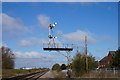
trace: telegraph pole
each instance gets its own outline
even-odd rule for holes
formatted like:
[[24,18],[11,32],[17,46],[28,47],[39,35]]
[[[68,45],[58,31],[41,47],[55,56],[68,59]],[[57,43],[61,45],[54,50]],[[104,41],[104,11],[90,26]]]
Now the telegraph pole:
[[85,36],[85,47],[86,59],[86,73],[88,73],[88,59],[87,52],[88,54],[87,47],[87,36]]

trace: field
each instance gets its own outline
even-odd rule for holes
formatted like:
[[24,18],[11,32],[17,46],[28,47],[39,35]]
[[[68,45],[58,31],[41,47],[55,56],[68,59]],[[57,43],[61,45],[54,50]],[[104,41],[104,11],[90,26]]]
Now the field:
[[45,69],[3,69],[2,72],[2,78],[6,78],[16,76],[27,74],[34,72],[42,71],[43,70],[47,70]]

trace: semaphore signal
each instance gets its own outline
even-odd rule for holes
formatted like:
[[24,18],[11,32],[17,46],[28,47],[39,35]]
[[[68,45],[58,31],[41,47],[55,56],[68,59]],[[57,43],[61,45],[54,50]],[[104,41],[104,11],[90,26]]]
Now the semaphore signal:
[[[70,73],[71,73],[70,69],[71,69],[70,62],[71,62],[71,58],[70,57],[72,57],[70,56],[70,52],[74,49],[71,47],[72,48],[68,47],[68,44],[65,46],[65,43],[63,47],[59,47],[59,46],[57,46],[58,43],[55,42],[55,40],[57,37],[53,36],[53,28],[56,26],[57,23],[51,24],[48,26],[48,38],[49,38],[48,44],[47,45],[49,46],[45,48],[45,47],[43,48],[44,51],[56,51],[59,52],[59,54],[60,54],[64,56],[67,58],[67,61],[68,61],[68,71],[67,72],[68,77],[70,78]],[[60,51],[66,51],[67,54],[66,55],[62,53],[60,53]],[[65,47],[64,46],[65,46]]]
[[[48,26],[48,38],[49,38],[48,44],[47,45],[49,46],[45,48],[42,49],[46,51],[72,51],[73,49],[72,47],[70,48],[70,46],[68,47],[65,46],[65,43],[63,47],[56,46],[59,44],[55,42],[55,40],[57,37],[56,37],[53,35],[53,29],[56,26],[57,23],[55,22],[54,24],[51,24]],[[66,44],[66,45],[68,45]],[[64,47],[65,46],[65,47]]]

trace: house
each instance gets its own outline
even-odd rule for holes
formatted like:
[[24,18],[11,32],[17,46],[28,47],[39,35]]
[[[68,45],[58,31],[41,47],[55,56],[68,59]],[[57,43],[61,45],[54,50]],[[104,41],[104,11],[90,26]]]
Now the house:
[[105,66],[107,56],[103,57],[105,58],[102,58],[99,62],[98,68],[104,68]]
[[116,52],[117,51],[109,51],[108,55],[101,59],[99,62],[98,68],[106,68],[108,66],[105,66],[110,64],[110,62],[114,56]]

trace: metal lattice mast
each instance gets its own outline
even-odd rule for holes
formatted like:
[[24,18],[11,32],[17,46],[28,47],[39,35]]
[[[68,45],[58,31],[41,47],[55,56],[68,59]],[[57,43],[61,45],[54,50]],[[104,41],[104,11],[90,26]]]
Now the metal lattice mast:
[[54,47],[55,47],[55,43],[54,39],[57,37],[55,37],[51,34],[52,30],[57,23],[53,23],[55,24],[50,24],[48,27],[49,32],[48,30],[49,33],[48,34],[49,41],[48,44],[48,48],[52,47],[51,46],[51,41],[53,40]]
[[[69,79],[71,74],[70,73],[71,71],[69,69],[71,68],[70,65],[71,60],[70,57],[71,57],[70,54],[70,52],[74,49],[71,47],[72,48],[68,47],[68,45],[65,46],[67,47],[56,47],[55,44],[56,46],[55,39],[56,38],[58,38],[53,36],[53,31],[52,30],[57,23],[53,23],[55,24],[50,24],[48,27],[48,36],[49,40],[48,44],[48,48],[43,48],[44,51],[55,51],[59,52],[62,51],[66,51],[67,54],[66,55],[62,53],[59,53],[63,55],[67,58],[68,64],[68,70],[67,72]],[[53,44],[54,46],[51,45]],[[53,43],[52,42],[53,40]]]

